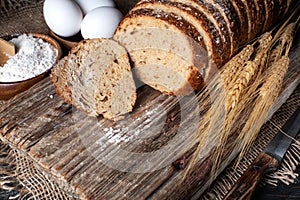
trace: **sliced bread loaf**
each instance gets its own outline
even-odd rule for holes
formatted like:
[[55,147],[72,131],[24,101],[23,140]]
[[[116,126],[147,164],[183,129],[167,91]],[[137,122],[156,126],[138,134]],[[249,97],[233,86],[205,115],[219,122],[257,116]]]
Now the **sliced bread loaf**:
[[110,39],[91,39],[82,41],[70,51],[69,55],[62,59],[53,69],[51,74],[51,78],[58,94],[65,101],[74,105],[79,109],[91,116],[97,116],[101,114],[106,118],[112,120],[118,120],[123,118],[125,114],[131,111],[135,103],[136,97],[136,90],[127,53],[125,49],[115,41]]
[[216,27],[207,17],[203,12],[191,6],[181,3],[175,1],[159,0],[145,0],[145,2],[142,1],[134,8],[131,10],[133,11],[145,8],[147,9],[160,10],[166,14],[171,15],[169,14],[175,15],[183,19],[195,27],[198,32],[202,36],[204,45],[206,45],[202,47],[207,49],[209,55],[217,64],[227,62],[229,58],[231,52],[227,50],[231,48],[230,41],[225,42],[222,38],[222,34]]
[[[295,0],[284,1],[276,0],[161,0],[141,0],[127,15],[120,24],[114,35],[114,39],[124,46],[128,52],[138,78],[157,90],[170,94],[183,95],[189,94],[192,90],[196,90],[206,83],[217,69],[222,66],[237,52],[240,47],[253,39],[266,30],[275,25],[278,19],[282,19],[284,15],[278,16],[277,13],[284,14],[288,11],[287,6],[292,4]],[[214,61],[215,66],[212,66],[210,61]]]
[[[203,47],[203,38],[194,26],[181,17],[174,14],[155,9],[144,9],[132,10],[126,18],[120,24],[113,38],[120,42],[127,50],[138,77],[147,84],[160,91],[170,94],[185,95],[194,90],[183,88],[188,88],[197,89],[204,84],[201,76],[210,72],[211,69],[207,67],[207,53]],[[183,78],[175,78],[178,80],[177,85],[169,89],[166,83],[165,77],[173,78],[175,74]],[[167,65],[169,70],[165,70],[166,76],[163,73],[157,74],[153,67],[160,68]],[[138,68],[142,67],[146,69],[147,65],[150,70],[139,70]],[[145,55],[150,58],[145,63],[144,56]],[[199,70],[199,74],[194,72]],[[194,78],[190,78],[193,73]],[[147,76],[147,80],[142,78]],[[158,56],[160,51],[161,57]],[[177,63],[174,62],[176,59]]]

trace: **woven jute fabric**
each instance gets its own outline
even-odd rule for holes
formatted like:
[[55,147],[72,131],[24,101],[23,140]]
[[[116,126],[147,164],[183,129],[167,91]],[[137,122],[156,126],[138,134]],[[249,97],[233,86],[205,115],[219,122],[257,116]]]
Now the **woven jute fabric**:
[[[1,151],[0,158],[0,188],[10,191],[10,199],[77,199],[78,197],[75,192],[66,184],[64,188],[51,177],[51,173],[47,172],[43,169],[22,151],[15,147],[0,140],[0,147]],[[221,199],[224,195],[236,181],[243,172],[249,166],[251,162],[268,142],[278,132],[278,127],[282,126],[291,115],[296,108],[300,106],[300,87],[298,86],[291,97],[276,113],[272,118],[262,129],[260,135],[254,145],[242,161],[237,167],[233,166],[229,166],[225,171],[215,182],[203,197],[205,199]],[[0,36],[8,35],[16,33],[32,32],[48,34],[48,28],[43,17],[43,1],[39,0],[35,1],[29,0],[0,0]],[[298,148],[297,144],[293,144],[285,162],[279,167],[286,168],[290,165],[297,165],[297,160]],[[138,1],[119,1],[118,5],[123,8],[124,13]],[[6,103],[0,101],[0,106]],[[271,175],[269,180],[274,180]],[[296,163],[293,163],[289,160],[294,160]],[[292,166],[290,170],[294,170]],[[274,126],[275,121],[277,126]]]
[[16,0],[1,0],[0,6],[1,15],[0,13],[1,18],[0,23],[0,36],[12,34],[17,33],[31,32],[40,33],[47,33],[48,29],[43,17],[43,1]]

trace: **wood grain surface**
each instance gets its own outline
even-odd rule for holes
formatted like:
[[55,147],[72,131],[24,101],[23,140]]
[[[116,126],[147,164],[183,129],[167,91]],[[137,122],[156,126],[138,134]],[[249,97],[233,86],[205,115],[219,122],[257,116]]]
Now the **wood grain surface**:
[[[214,178],[209,175],[213,161],[210,157],[211,149],[207,148],[190,176],[183,180],[185,173],[176,163],[189,158],[192,148],[186,143],[192,139],[190,134],[197,128],[193,122],[197,109],[188,110],[187,115],[182,119],[180,107],[193,100],[193,98],[183,102],[175,97],[163,95],[146,86],[141,87],[138,92],[138,101],[134,112],[121,122],[116,123],[99,118],[89,117],[68,104],[64,103],[56,94],[52,84],[48,78],[39,83],[28,91],[15,98],[1,107],[0,124],[1,139],[27,154],[44,172],[52,175],[53,180],[64,186],[69,185],[74,193],[85,199],[165,199],[169,198],[176,199],[188,198],[199,188],[204,191]],[[141,154],[147,152],[157,152],[174,138],[176,139],[175,148],[167,151],[162,151],[160,155],[148,158],[149,154]],[[297,84],[289,84],[284,91],[285,96],[293,91]],[[143,156],[134,157],[136,154],[126,154],[126,152],[135,152]],[[177,135],[179,128],[185,130]],[[293,83],[300,77],[295,76]],[[284,103],[285,97],[279,102]],[[154,127],[161,127],[155,131]],[[162,122],[162,126],[156,126]]]

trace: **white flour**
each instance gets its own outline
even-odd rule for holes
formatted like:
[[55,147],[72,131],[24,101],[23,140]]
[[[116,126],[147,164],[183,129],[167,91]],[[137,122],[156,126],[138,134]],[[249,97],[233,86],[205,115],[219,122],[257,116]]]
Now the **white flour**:
[[10,40],[16,47],[16,54],[9,59],[6,64],[0,67],[0,82],[14,82],[29,79],[34,77],[46,71],[52,67],[56,60],[57,51],[52,45],[48,43],[43,41],[42,39],[36,38],[31,35],[22,34],[18,38],[14,38]]

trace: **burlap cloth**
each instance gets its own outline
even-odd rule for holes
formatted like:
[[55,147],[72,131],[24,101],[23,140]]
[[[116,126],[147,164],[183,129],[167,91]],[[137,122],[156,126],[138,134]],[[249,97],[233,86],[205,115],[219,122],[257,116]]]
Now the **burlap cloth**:
[[[50,181],[50,178],[37,168],[31,160],[17,150],[19,149],[13,149],[7,144],[0,142],[0,189],[0,199],[4,199],[9,195],[11,199],[77,199],[76,194],[72,194],[67,188],[60,188],[57,183]],[[210,189],[203,195],[202,199],[221,199],[259,153],[267,144],[270,140],[278,131],[278,127],[282,126],[300,104],[300,89],[299,85],[288,100],[275,114],[269,122],[265,124],[261,131],[260,136],[255,144],[247,154],[241,163],[238,167],[230,166],[217,179],[212,185]],[[39,0],[35,1],[27,0],[0,0],[0,36],[8,35],[13,33],[34,32],[48,34],[48,28],[44,21],[42,9],[43,1]],[[281,181],[285,183],[292,183],[297,176],[294,172],[300,162],[299,158],[300,150],[299,144],[295,142],[290,149],[283,163],[275,173],[269,175],[267,182],[274,185]],[[124,14],[138,1],[115,1]],[[6,103],[2,100],[0,106]]]

